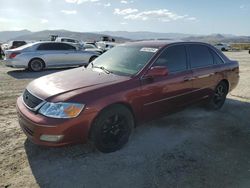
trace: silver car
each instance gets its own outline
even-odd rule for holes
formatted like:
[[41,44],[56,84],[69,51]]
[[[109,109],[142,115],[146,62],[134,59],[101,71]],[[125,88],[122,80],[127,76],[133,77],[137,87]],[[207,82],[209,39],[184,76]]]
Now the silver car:
[[65,67],[82,66],[86,66],[97,57],[99,54],[95,52],[90,52],[78,50],[76,47],[71,45],[67,43],[57,42],[35,42],[37,43],[28,44],[24,46],[11,50],[5,50],[5,57],[4,61],[6,66],[18,68],[27,68],[33,71],[40,71],[45,68],[56,67]]

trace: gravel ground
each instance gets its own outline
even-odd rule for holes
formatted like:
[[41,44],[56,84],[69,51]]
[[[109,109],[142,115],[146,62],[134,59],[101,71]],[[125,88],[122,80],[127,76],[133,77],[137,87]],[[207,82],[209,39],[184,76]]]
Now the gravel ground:
[[137,127],[134,132],[129,142],[122,150],[108,154],[102,154],[88,145],[79,145],[57,148],[46,148],[37,146],[29,142],[20,129],[17,120],[15,105],[16,98],[21,94],[28,82],[35,78],[62,70],[49,70],[39,73],[33,73],[5,67],[0,62],[0,187],[121,187],[151,187],[188,187],[192,188],[199,187],[210,187],[215,188],[228,187],[250,187],[250,66],[250,56],[246,50],[241,52],[226,52],[227,56],[240,62],[240,82],[237,88],[230,94],[223,108],[215,112],[208,111],[198,106],[191,107],[174,114]]

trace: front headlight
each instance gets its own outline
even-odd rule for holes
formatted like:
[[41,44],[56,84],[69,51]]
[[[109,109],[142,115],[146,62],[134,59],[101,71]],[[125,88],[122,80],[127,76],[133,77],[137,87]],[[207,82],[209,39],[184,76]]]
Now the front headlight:
[[72,103],[62,103],[64,102],[54,103],[47,102],[39,109],[39,113],[45,116],[55,118],[73,118],[78,116],[83,109],[85,105],[84,104]]

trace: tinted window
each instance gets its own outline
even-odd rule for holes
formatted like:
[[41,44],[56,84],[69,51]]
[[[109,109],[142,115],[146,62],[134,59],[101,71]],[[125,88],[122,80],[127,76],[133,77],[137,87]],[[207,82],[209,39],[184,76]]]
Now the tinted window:
[[55,50],[55,48],[54,44],[50,43],[42,43],[44,44],[40,44],[37,49],[38,50]]
[[185,70],[187,69],[187,64],[186,51],[185,46],[181,45],[176,46],[168,47],[160,56],[155,63],[154,66],[165,66],[170,70],[168,71],[173,72]]
[[42,43],[44,44],[40,44],[40,46],[36,49],[39,50],[75,50],[75,47],[72,46],[67,44],[61,43]]
[[208,47],[202,45],[192,44],[193,45],[189,45],[189,51],[190,55],[191,65],[192,68],[201,67],[205,67],[213,64],[213,58],[210,52],[209,51]]
[[17,47],[22,46],[26,44],[28,44],[24,41],[14,41],[13,44],[13,46]]
[[69,42],[74,43],[78,43],[78,41],[71,39],[61,39],[62,42]]
[[61,50],[75,50],[76,48],[71,45],[62,43],[60,44],[61,43],[56,44],[58,45],[58,49]]
[[223,64],[224,63],[222,59],[212,50],[210,50],[211,53],[213,57],[213,63],[216,64]]

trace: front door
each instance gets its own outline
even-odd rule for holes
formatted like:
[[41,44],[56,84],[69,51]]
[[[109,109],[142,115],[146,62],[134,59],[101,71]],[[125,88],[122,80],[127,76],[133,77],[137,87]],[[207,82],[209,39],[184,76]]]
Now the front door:
[[142,77],[141,82],[142,93],[143,101],[143,114],[145,119],[149,120],[176,110],[179,108],[192,102],[192,93],[193,89],[192,84],[192,71],[188,68],[186,48],[185,45],[174,45],[167,47],[159,57],[154,63],[151,67],[158,66],[166,66],[169,72],[167,76],[162,76],[150,78]]

